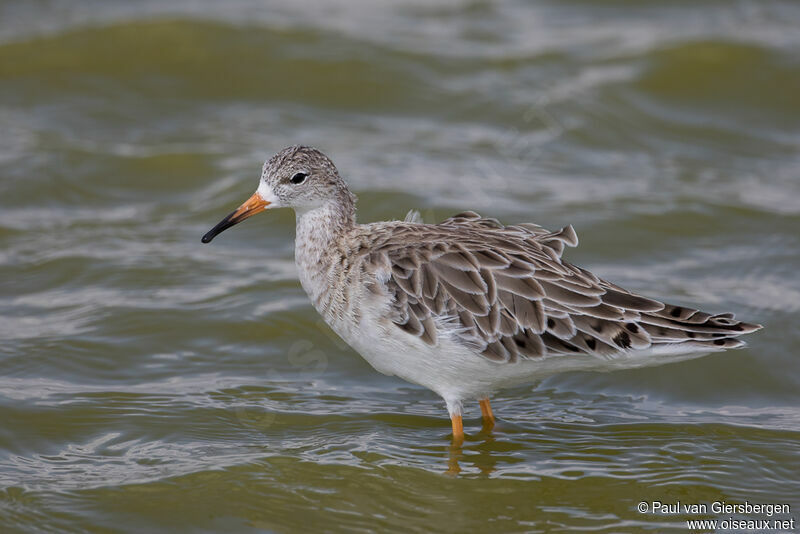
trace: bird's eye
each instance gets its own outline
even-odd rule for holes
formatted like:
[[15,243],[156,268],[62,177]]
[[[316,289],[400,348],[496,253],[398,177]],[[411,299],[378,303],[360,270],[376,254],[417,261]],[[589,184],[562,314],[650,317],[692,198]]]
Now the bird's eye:
[[307,177],[307,173],[299,172],[292,177],[290,181],[294,184],[300,184],[304,182]]

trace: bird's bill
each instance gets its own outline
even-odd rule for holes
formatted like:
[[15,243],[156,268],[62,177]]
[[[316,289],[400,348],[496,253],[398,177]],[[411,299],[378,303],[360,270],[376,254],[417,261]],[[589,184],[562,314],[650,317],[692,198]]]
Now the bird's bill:
[[221,221],[202,237],[202,243],[208,243],[217,235],[229,228],[258,213],[267,209],[270,203],[262,198],[260,194],[256,192],[245,202],[241,206],[221,220]]

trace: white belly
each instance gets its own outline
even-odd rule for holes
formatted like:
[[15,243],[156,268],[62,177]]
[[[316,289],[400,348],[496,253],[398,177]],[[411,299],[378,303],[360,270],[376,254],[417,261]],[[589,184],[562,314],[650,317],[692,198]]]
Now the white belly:
[[461,413],[461,401],[484,398],[501,389],[535,381],[557,373],[571,371],[601,371],[657,365],[698,357],[708,353],[687,351],[675,345],[623,353],[613,359],[604,359],[584,354],[551,356],[538,359],[519,360],[513,363],[500,363],[492,361],[460,343],[456,337],[440,336],[437,345],[428,345],[419,338],[402,330],[385,318],[366,313],[358,325],[331,324],[332,328],[369,363],[382,374],[393,375],[432,390],[445,400],[451,413]]
[[[526,360],[511,364],[493,362],[461,343],[453,336],[440,335],[437,345],[428,345],[419,338],[400,329],[384,316],[365,313],[359,324],[330,322],[330,326],[352,347],[379,372],[395,376],[427,388],[443,397],[451,410],[460,413],[460,401],[484,398],[499,389],[525,383],[547,375],[547,366],[542,366],[543,361],[537,362]],[[596,359],[586,356],[589,361]]]
[[524,359],[511,363],[499,363],[488,359],[466,345],[456,336],[439,330],[437,345],[429,345],[417,337],[402,330],[389,319],[389,301],[387,296],[379,296],[363,291],[357,297],[362,304],[359,320],[349,316],[336,319],[326,316],[326,323],[380,373],[398,377],[431,390],[443,397],[451,413],[461,413],[461,401],[484,398],[501,389],[535,381],[557,373],[571,371],[601,371],[658,365],[702,356],[710,351],[697,351],[696,346],[662,345],[639,351],[625,351],[609,360],[585,354],[547,356],[535,359]]

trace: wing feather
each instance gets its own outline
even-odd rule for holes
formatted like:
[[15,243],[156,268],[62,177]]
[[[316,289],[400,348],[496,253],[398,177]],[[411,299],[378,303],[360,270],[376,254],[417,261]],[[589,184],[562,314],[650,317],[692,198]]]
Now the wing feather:
[[482,218],[474,212],[464,212],[433,226],[407,222],[385,223],[378,235],[373,235],[363,268],[376,273],[377,281],[391,297],[391,320],[401,329],[431,345],[440,344],[443,335],[453,337],[491,361],[511,363],[518,360],[581,354],[609,359],[622,352],[645,349],[655,344],[689,343],[692,347],[717,349],[739,346],[736,336],[756,330],[761,326],[737,322],[731,314],[712,315],[690,308],[670,305],[627,291],[561,259],[564,247],[577,245],[578,239],[571,225],[553,233],[533,224],[503,226],[497,220]]

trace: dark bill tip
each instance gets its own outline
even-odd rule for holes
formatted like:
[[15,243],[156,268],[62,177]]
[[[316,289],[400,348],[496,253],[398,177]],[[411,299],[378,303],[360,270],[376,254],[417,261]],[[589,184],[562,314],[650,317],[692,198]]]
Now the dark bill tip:
[[239,210],[236,210],[224,218],[215,226],[202,237],[201,242],[204,243],[209,243],[220,233],[241,221],[244,218],[235,216]]
[[201,238],[202,243],[208,243],[212,241],[214,237],[228,228],[237,224],[253,215],[265,210],[270,203],[264,200],[257,191],[244,203],[236,210],[230,213]]

